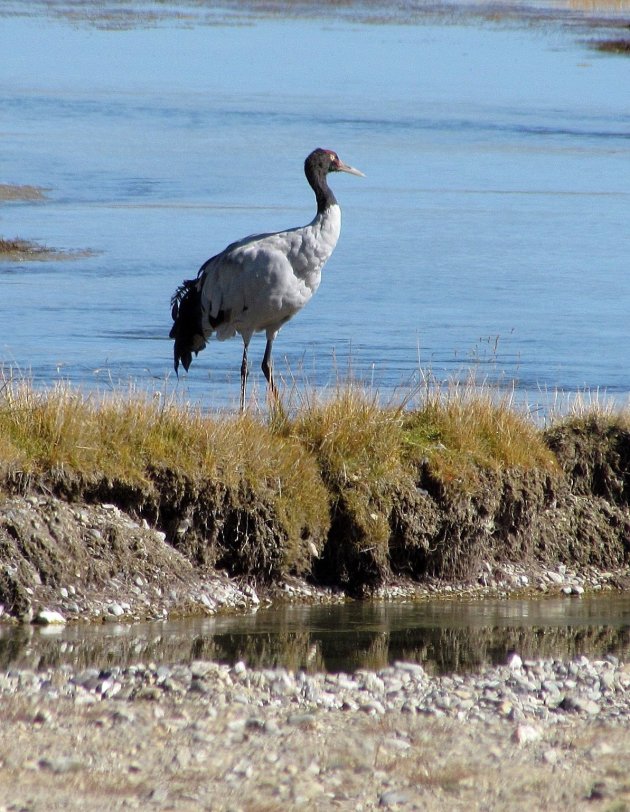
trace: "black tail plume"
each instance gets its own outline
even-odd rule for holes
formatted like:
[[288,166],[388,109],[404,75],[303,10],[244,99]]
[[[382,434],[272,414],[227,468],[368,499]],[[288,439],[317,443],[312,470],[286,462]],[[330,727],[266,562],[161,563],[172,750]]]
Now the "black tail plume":
[[169,335],[174,341],[174,367],[177,374],[180,361],[187,372],[192,361],[192,353],[197,353],[205,348],[206,344],[202,328],[202,318],[201,297],[198,288],[198,280],[185,280],[177,289],[171,299],[171,314],[174,322]]

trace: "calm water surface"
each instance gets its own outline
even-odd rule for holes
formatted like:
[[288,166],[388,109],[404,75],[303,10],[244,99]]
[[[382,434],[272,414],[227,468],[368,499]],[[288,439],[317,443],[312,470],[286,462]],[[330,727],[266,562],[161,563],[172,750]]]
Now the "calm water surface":
[[73,626],[64,629],[0,628],[0,668],[18,667],[41,668],[69,663],[77,668],[125,665],[140,662],[190,662],[196,659],[211,659],[232,664],[243,659],[249,666],[350,672],[360,668],[378,669],[399,660],[419,662],[431,673],[474,671],[484,665],[504,663],[510,650],[518,651],[523,658],[572,658],[583,654],[595,660],[610,654],[626,659],[630,656],[630,595],[608,594],[595,597],[528,600],[438,601],[430,603],[377,603],[361,602],[332,606],[267,608],[250,615],[127,625]]
[[[0,360],[45,384],[64,379],[90,390],[132,383],[220,408],[237,403],[241,342],[211,343],[179,384],[171,371],[169,296],[208,256],[246,234],[304,224],[314,215],[314,201],[302,175],[302,159],[316,145],[331,147],[367,174],[364,180],[341,175],[332,181],[345,215],[342,237],[314,300],[278,337],[275,363],[288,385],[326,387],[351,373],[388,395],[429,373],[440,379],[474,370],[535,399],[555,390],[600,389],[624,401],[630,390],[627,344],[630,297],[629,254],[630,60],[591,51],[585,41],[593,34],[577,27],[419,18],[410,23],[369,25],[349,18],[263,19],[208,25],[168,19],[158,26],[106,31],[52,16],[0,17],[0,129],[3,161],[0,182],[47,186],[47,202],[0,205],[0,235],[35,240],[65,251],[88,249],[93,255],[51,262],[0,264]],[[263,337],[252,344],[252,358],[263,351]]]

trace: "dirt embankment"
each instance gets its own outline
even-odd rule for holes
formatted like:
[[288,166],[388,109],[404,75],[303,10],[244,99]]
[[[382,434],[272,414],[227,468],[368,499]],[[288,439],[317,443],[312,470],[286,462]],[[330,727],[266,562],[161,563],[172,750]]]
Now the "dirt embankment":
[[[164,469],[154,470],[147,486],[126,486],[109,478],[84,480],[61,471],[39,480],[14,479],[5,483],[0,510],[0,600],[5,616],[28,618],[37,607],[58,608],[66,615],[82,617],[122,611],[133,616],[157,616],[172,612],[211,611],[259,600],[250,586],[272,588],[295,576],[315,585],[358,596],[403,579],[418,583],[431,578],[475,584],[496,580],[505,564],[517,564],[524,570],[565,565],[578,570],[592,566],[602,571],[621,571],[630,561],[630,432],[595,419],[581,426],[564,425],[548,431],[544,438],[558,459],[557,471],[479,470],[474,486],[440,480],[426,461],[419,464],[415,482],[370,505],[372,520],[390,527],[386,546],[372,543],[364,508],[357,512],[357,482],[332,496],[329,526],[303,527],[299,540],[288,539],[270,501],[262,495],[209,482],[193,482]],[[299,566],[286,566],[285,548],[298,542],[304,550]]]

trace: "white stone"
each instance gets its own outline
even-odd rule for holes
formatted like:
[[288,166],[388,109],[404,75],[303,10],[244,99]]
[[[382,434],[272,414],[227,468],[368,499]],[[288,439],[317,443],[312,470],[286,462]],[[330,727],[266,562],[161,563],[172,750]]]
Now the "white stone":
[[508,667],[512,670],[517,670],[521,669],[523,663],[521,658],[519,654],[513,651],[508,657],[506,663]]
[[512,735],[512,739],[521,746],[534,742],[542,737],[542,732],[536,726],[525,724],[520,724],[515,729]]
[[40,609],[33,622],[43,625],[62,625],[66,623],[66,620],[61,613],[54,610]]
[[124,615],[124,609],[119,603],[113,603],[107,606],[107,612],[112,615],[116,617],[120,617],[120,616]]
[[232,673],[237,676],[242,676],[247,672],[247,668],[246,664],[242,661],[238,661],[232,668]]

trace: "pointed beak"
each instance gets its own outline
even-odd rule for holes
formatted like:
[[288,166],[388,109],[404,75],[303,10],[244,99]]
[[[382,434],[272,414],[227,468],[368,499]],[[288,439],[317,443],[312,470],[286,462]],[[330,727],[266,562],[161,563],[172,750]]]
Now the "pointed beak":
[[339,162],[336,167],[335,167],[337,171],[342,171],[356,176],[365,177],[365,174],[359,170],[342,162],[340,159]]

